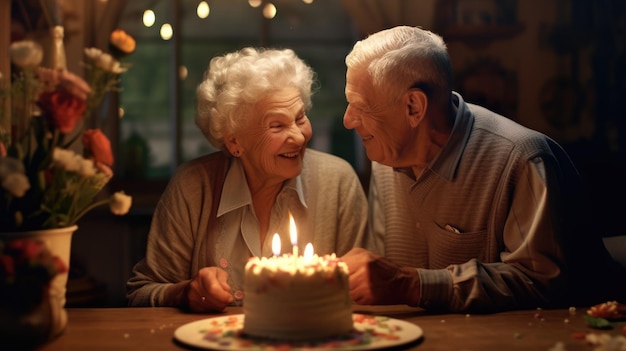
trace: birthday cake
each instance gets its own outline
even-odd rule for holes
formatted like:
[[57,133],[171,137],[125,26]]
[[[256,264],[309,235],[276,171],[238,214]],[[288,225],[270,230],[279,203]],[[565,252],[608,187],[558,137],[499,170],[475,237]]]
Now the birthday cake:
[[243,306],[244,316],[243,333],[249,336],[284,340],[311,340],[349,333],[353,328],[352,311],[349,293],[348,270],[347,265],[339,260],[335,254],[322,256],[314,255],[309,257],[285,255],[268,258],[253,257],[246,264],[244,276],[244,288],[245,298]]

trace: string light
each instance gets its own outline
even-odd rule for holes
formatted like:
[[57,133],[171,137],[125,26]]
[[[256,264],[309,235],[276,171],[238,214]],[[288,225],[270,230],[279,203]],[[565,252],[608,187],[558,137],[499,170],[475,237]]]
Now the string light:
[[150,9],[146,10],[145,10],[143,14],[143,24],[147,27],[151,27],[155,22],[155,13]]
[[185,65],[181,65],[179,68],[179,77],[181,80],[185,80],[188,76],[188,69]]
[[207,2],[206,1],[202,1],[198,4],[197,9],[197,14],[199,18],[203,19],[208,17],[210,13],[210,8]]
[[168,40],[172,38],[173,34],[173,30],[172,26],[168,23],[166,23],[162,25],[160,31],[161,38],[164,40]]
[[271,19],[275,17],[277,12],[277,10],[274,4],[270,3],[268,3],[264,6],[263,11],[263,16],[268,19]]
[[[196,11],[198,17],[202,19],[207,18],[210,13],[210,7],[207,1],[199,1]],[[268,19],[273,19],[277,14],[277,8],[273,3],[267,2],[263,7],[262,12],[263,16]],[[153,10],[148,9],[143,12],[143,23],[146,27],[150,27],[154,25],[156,21],[156,16]],[[167,40],[171,39],[173,35],[173,30],[170,24],[166,23],[161,26],[160,33],[162,39]],[[262,5],[264,1],[262,0],[248,0],[248,3],[251,7],[256,8]],[[312,4],[315,0],[301,0],[307,4]]]

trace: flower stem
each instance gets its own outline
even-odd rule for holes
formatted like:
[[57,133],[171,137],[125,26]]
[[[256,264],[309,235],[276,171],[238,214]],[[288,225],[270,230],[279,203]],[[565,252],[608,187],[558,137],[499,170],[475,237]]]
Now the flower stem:
[[91,204],[75,215],[73,219],[69,221],[68,225],[72,225],[74,224],[87,213],[93,209],[102,205],[109,203],[109,199],[108,198],[93,203]]

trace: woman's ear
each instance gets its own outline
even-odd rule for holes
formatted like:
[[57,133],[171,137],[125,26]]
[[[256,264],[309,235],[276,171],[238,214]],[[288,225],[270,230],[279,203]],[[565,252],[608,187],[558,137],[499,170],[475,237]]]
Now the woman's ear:
[[411,127],[416,127],[422,120],[425,117],[428,105],[428,98],[424,92],[420,89],[414,88],[407,91],[405,95],[405,101],[407,108],[406,112],[407,118]]
[[232,156],[240,156],[242,152],[242,150],[241,146],[238,141],[237,137],[233,136],[235,135],[231,135],[227,137],[226,137],[224,141],[226,147]]

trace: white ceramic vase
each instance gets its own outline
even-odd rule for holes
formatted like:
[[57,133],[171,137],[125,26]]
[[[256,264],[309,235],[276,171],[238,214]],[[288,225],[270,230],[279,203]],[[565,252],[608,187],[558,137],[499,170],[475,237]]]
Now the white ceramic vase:
[[[32,327],[32,332],[41,334],[42,339],[47,340],[53,339],[64,331],[67,325],[67,312],[65,308],[66,298],[66,292],[68,277],[68,272],[64,272],[56,275],[50,283],[48,294],[44,294],[45,301],[42,302],[42,306],[29,314],[21,317],[18,321],[12,321],[16,324],[10,327],[15,328],[18,332],[21,327],[27,330]],[[73,234],[77,229],[76,225],[68,227],[55,229],[37,230],[22,232],[0,232],[0,240],[9,242],[8,241],[16,239],[28,238],[42,241],[46,246],[53,256],[57,256],[61,259],[69,270],[70,262],[71,242]],[[24,323],[23,327],[20,323]]]

